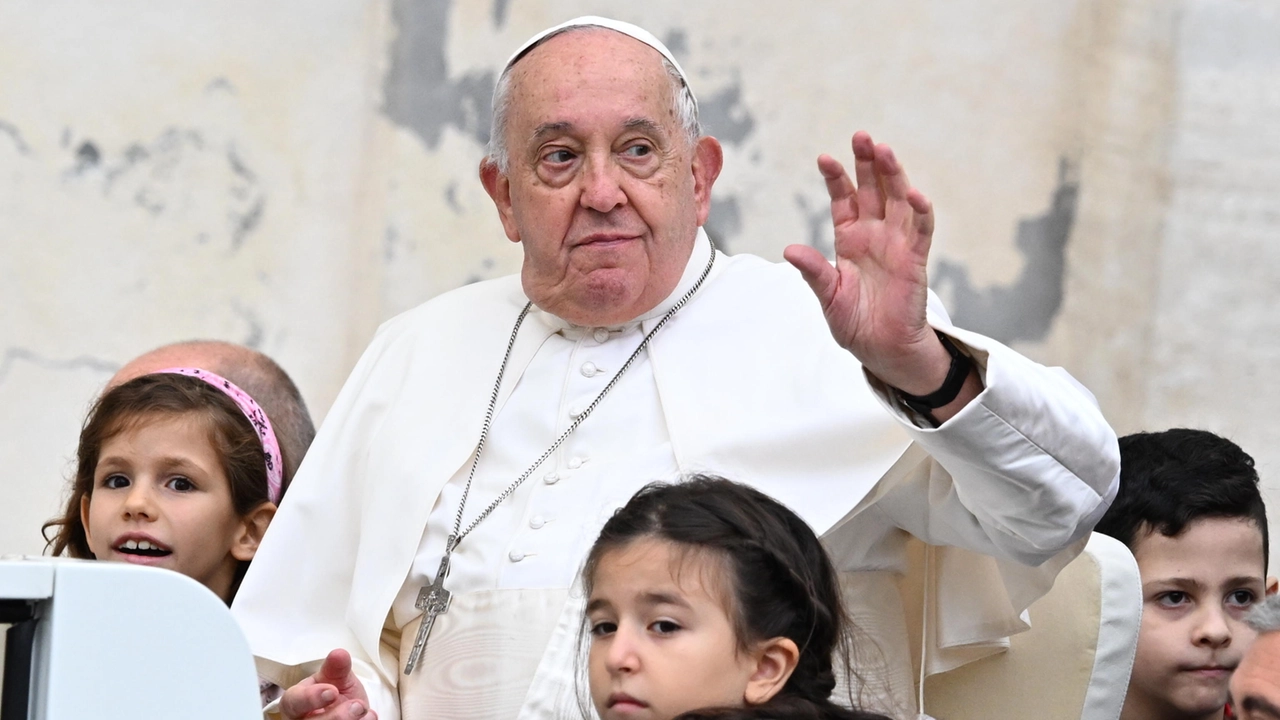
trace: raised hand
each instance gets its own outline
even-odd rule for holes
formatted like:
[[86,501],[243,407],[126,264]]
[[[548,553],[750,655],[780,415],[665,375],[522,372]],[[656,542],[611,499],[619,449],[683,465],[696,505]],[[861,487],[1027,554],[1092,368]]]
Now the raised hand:
[[798,268],[818,298],[835,341],[853,353],[871,373],[887,383],[913,395],[925,395],[938,389],[945,378],[951,359],[926,321],[927,280],[926,265],[934,224],[931,205],[921,192],[911,187],[900,163],[887,145],[876,145],[868,133],[860,131],[853,136],[856,186],[840,162],[827,155],[819,156],[818,165],[830,197],[836,256],[834,267],[814,248],[795,244],[784,250],[784,257]]
[[313,719],[326,720],[376,720],[377,713],[369,709],[367,695],[363,686],[352,670],[351,657],[345,650],[338,649],[330,652],[317,672],[310,677],[285,690],[280,705],[281,714],[289,720]]

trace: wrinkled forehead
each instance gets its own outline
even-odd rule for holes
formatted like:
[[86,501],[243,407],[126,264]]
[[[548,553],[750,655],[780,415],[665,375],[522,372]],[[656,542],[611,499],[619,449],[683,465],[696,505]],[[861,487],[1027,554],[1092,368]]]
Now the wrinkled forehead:
[[[576,31],[596,30],[603,32],[612,32],[639,42],[657,52],[675,71],[696,107],[696,99],[684,71],[669,49],[651,33],[644,29],[632,24],[598,16],[583,16],[546,29],[532,36],[511,55],[504,67],[502,75],[508,75],[518,63],[536,49],[557,36]],[[601,58],[601,62],[607,62],[608,58]]]

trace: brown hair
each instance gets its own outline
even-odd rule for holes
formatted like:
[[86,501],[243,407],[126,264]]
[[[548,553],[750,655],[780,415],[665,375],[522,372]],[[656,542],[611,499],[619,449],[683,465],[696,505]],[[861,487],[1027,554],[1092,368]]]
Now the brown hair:
[[[233,509],[241,518],[269,500],[265,457],[262,445],[252,425],[232,399],[216,388],[197,378],[168,372],[141,376],[109,390],[100,397],[89,412],[81,431],[77,453],[77,468],[63,515],[47,522],[41,527],[47,550],[53,555],[94,560],[81,515],[81,506],[84,499],[92,496],[95,472],[103,444],[122,432],[158,418],[195,414],[203,420],[229,483]],[[250,563],[239,563],[231,591],[233,596]]]
[[831,702],[841,670],[854,681],[861,681],[852,665],[854,628],[844,609],[836,570],[813,530],[791,510],[755,489],[714,476],[696,474],[681,484],[648,484],[606,522],[585,563],[582,581],[589,597],[601,557],[645,537],[667,541],[690,551],[722,559],[728,571],[729,607],[740,649],[770,637],[790,637],[800,650],[798,664],[778,695],[757,706],[696,709],[682,714],[677,720],[710,718],[740,720],[798,720],[802,719],[889,720],[880,714],[857,709],[860,698],[848,697],[853,710]]

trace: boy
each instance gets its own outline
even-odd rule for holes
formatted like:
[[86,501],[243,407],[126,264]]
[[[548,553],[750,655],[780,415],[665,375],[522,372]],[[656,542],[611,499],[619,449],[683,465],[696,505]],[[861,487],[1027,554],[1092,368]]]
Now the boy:
[[1136,656],[1120,720],[1223,720],[1230,676],[1255,634],[1243,621],[1254,602],[1276,591],[1276,579],[1265,579],[1268,557],[1267,521],[1252,458],[1231,441],[1202,430],[1174,429],[1156,433],[1140,433],[1120,438],[1121,478],[1117,497],[1095,530],[1124,542],[1136,557],[1142,583],[1143,613]]

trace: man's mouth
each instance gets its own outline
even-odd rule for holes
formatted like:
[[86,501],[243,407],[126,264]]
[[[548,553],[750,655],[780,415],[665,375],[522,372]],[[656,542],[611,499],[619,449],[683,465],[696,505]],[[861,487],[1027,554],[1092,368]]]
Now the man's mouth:
[[633,239],[637,236],[617,233],[597,233],[583,238],[575,245],[580,246],[607,246],[625,242]]

